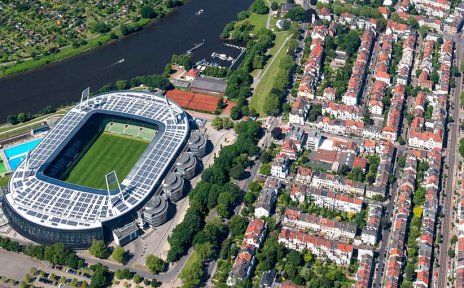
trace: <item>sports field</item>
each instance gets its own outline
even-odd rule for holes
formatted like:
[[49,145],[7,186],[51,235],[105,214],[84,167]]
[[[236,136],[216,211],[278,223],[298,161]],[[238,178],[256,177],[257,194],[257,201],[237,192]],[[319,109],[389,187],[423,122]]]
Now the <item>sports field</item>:
[[122,182],[147,147],[149,142],[142,139],[124,135],[120,135],[107,132],[104,132],[89,149],[83,157],[72,170],[65,181],[76,184],[93,188],[106,189],[105,174],[115,170],[117,174],[119,181]]

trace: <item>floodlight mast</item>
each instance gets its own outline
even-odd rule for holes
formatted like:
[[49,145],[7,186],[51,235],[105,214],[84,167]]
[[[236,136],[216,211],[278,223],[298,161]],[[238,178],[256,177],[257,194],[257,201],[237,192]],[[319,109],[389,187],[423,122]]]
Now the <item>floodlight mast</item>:
[[107,212],[108,214],[110,209],[111,211],[113,207],[112,206],[110,190],[109,177],[109,175],[112,173],[109,173],[105,175],[105,179],[107,187],[108,203],[108,208]]
[[84,102],[87,103],[89,98],[90,91],[90,87],[86,88],[82,93],[81,96],[81,100],[79,105],[79,109],[82,110],[83,108],[83,104]]
[[176,115],[174,113],[172,109],[168,99],[166,95],[165,94],[165,99],[167,106],[172,118],[175,122],[177,125],[178,120]]
[[110,186],[116,183],[118,187],[118,193],[120,194],[120,198],[121,198],[123,202],[125,202],[124,195],[123,195],[121,187],[115,170],[113,170],[113,171],[105,175],[106,185],[107,185],[108,201],[108,205],[109,209],[112,209],[113,207],[111,200],[111,195],[110,190],[111,192]]

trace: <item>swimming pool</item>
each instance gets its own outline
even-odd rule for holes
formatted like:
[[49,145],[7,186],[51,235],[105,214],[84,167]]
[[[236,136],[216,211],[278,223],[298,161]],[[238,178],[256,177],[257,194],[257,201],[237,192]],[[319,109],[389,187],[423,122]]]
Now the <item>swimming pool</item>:
[[25,158],[27,154],[30,150],[32,150],[41,142],[42,138],[40,138],[24,143],[5,149],[4,152],[7,158],[8,162],[10,166],[13,171],[17,169],[17,168]]

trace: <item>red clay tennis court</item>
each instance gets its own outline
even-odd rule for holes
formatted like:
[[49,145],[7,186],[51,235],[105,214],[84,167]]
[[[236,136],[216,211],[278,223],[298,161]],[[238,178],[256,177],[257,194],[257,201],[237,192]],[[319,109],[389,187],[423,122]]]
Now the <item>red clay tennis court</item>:
[[193,92],[178,90],[170,90],[166,92],[166,96],[170,99],[174,101],[182,107],[186,109],[192,109],[192,110],[208,112],[213,113],[216,109],[219,98],[215,96],[208,95],[195,93]]

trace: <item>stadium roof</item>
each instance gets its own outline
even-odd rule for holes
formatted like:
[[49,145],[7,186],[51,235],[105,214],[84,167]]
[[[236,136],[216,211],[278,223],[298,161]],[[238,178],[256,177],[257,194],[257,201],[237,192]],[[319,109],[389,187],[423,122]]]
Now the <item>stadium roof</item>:
[[[181,108],[173,102],[169,101],[169,106],[163,96],[156,94],[141,92],[124,91],[100,95],[83,102],[82,106],[78,105],[69,111],[30,154],[28,160],[24,161],[13,174],[9,183],[10,193],[6,195],[6,200],[21,216],[37,224],[54,228],[74,230],[100,227],[101,223],[115,218],[128,212],[147,198],[151,193],[162,181],[161,177],[170,167],[174,161],[178,151],[182,148],[187,139],[189,129],[187,117]],[[62,181],[45,177],[42,172],[49,162],[83,125],[88,118],[95,113],[109,113],[156,123],[159,127],[159,131],[122,183],[124,200],[120,196],[119,192],[109,196],[97,189],[75,185],[71,185]]]

